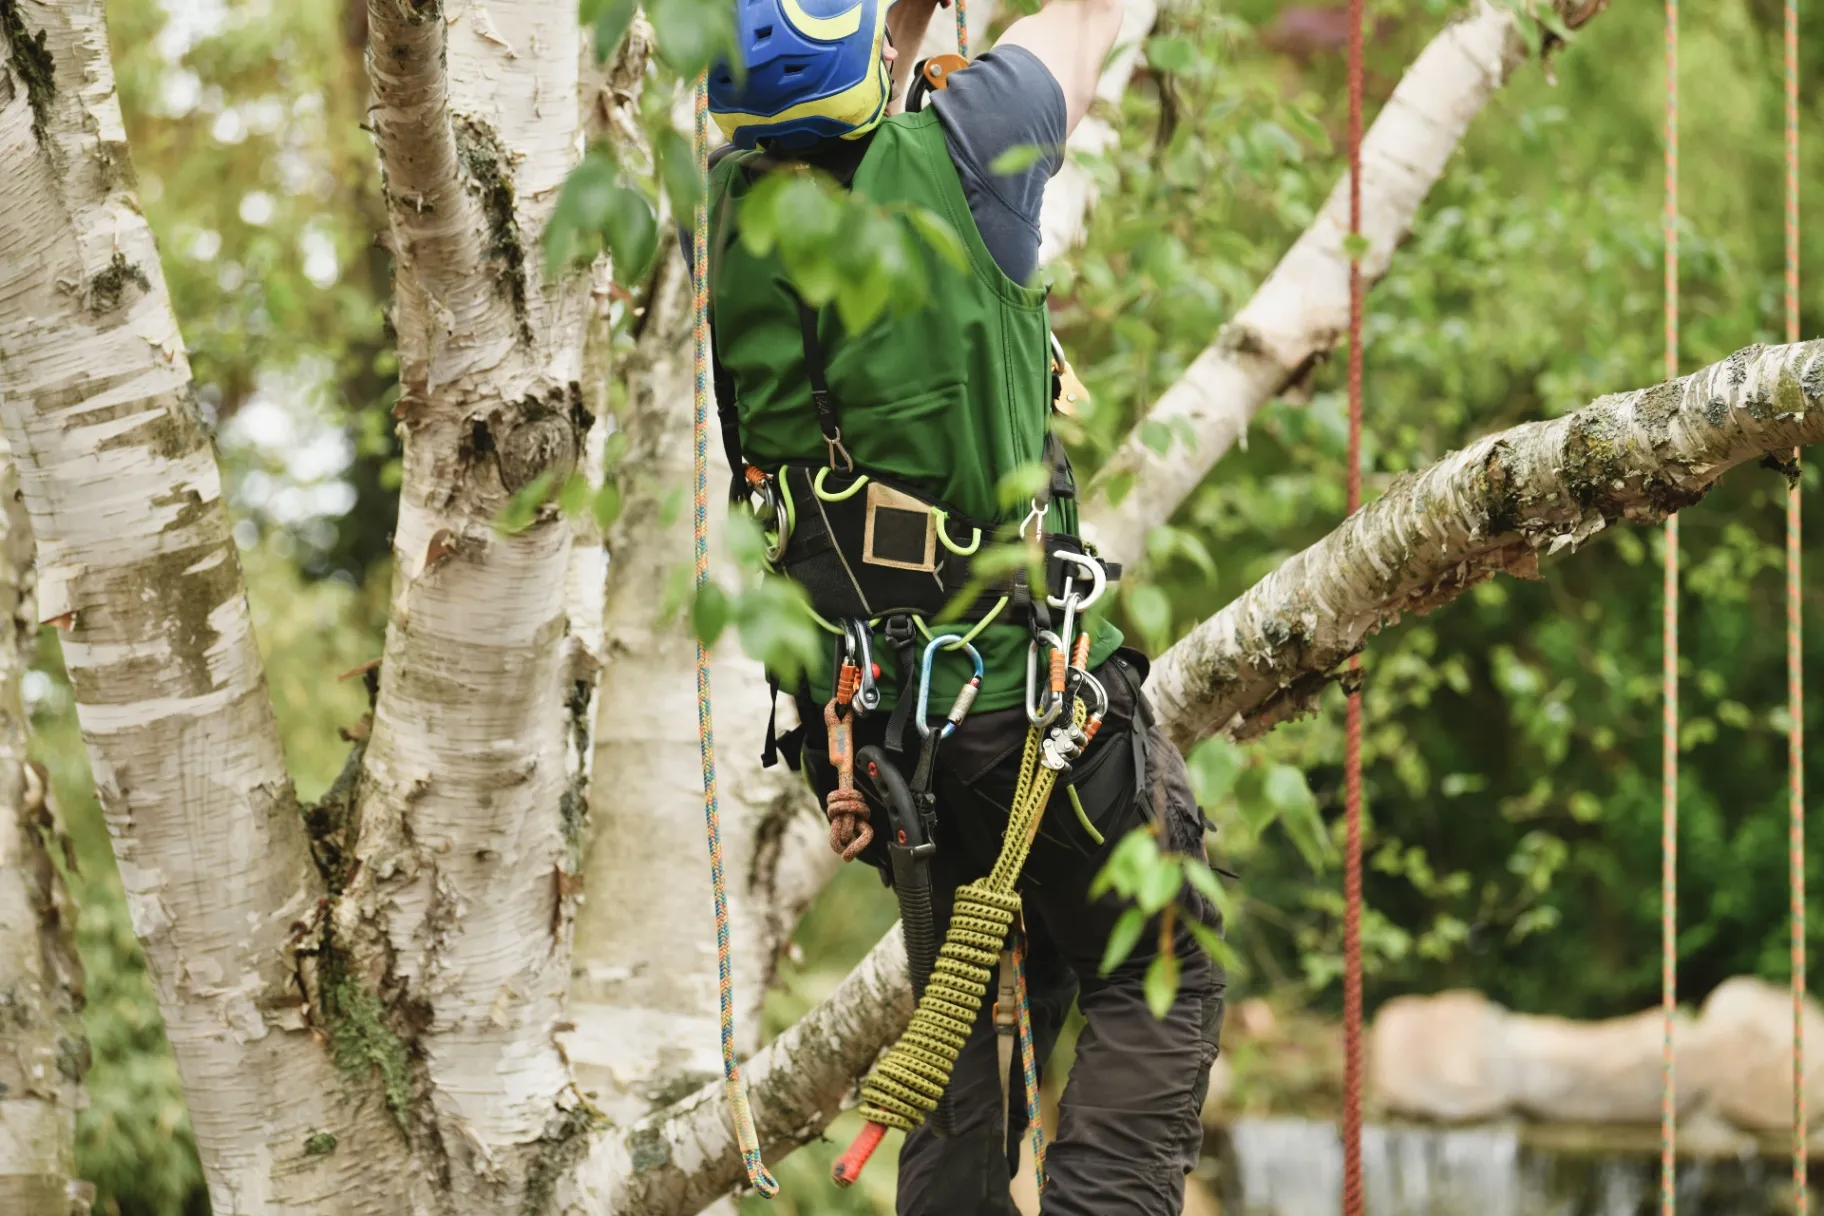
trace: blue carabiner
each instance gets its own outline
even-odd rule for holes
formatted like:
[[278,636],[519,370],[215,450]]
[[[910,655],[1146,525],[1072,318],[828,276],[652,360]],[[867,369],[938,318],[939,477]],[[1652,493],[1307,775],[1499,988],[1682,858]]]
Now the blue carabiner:
[[925,649],[922,660],[915,721],[921,737],[928,738],[933,731],[927,721],[930,683],[936,654],[940,649],[963,650],[973,662],[973,675],[970,683],[958,697],[958,707],[953,708],[951,717],[945,724],[940,739],[947,738],[957,729],[958,721],[975,699],[969,693],[970,686],[979,687],[984,675],[984,664],[981,656],[974,646],[960,635],[948,634],[933,637]]

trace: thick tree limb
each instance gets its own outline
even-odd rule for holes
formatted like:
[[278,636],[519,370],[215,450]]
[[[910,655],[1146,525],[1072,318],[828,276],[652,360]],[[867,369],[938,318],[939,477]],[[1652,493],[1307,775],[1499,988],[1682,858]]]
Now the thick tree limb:
[[[1083,513],[1087,534],[1111,557],[1131,564],[1143,558],[1148,529],[1169,519],[1214,465],[1243,436],[1252,417],[1270,400],[1303,382],[1346,334],[1348,313],[1348,179],[1345,172],[1317,217],[1254,295],[1152,408],[1148,419],[1188,431],[1195,441],[1157,453],[1132,431],[1086,489]],[[1363,148],[1363,234],[1368,244],[1361,265],[1367,283],[1378,282],[1474,117],[1526,59],[1534,25],[1498,0],[1476,0],[1470,12],[1437,35],[1408,69],[1365,137]],[[1601,7],[1583,0],[1554,0],[1568,21],[1582,23]]]
[[[342,1103],[336,1068],[306,1030],[288,951],[293,924],[316,903],[321,888],[307,852],[265,685],[211,443],[193,404],[188,367],[151,233],[135,200],[100,0],[17,1],[0,27],[0,359],[0,411],[38,543],[40,613],[63,630],[63,651],[135,930],[150,962],[217,1211],[308,1210],[326,1194],[340,1213],[398,1212],[404,1188],[398,1144],[377,1108]],[[372,1145],[364,1157],[307,1154],[307,1140],[316,1134]]]
[[[1386,493],[1184,639],[1155,665],[1148,687],[1163,726],[1182,747],[1232,722],[1265,731],[1316,690],[1367,634],[1406,611],[1428,611],[1500,571],[1536,578],[1538,556],[1573,548],[1612,521],[1651,523],[1697,501],[1730,467],[1824,440],[1824,344],[1823,340],[1786,347],[1754,347],[1682,380],[1601,399],[1573,415],[1491,435],[1418,474],[1403,477]],[[859,1073],[903,1030],[912,1009],[901,944],[894,931],[825,1002],[750,1063],[757,1124],[770,1155],[785,1152],[820,1133]],[[578,1194],[601,1206],[566,1209],[660,1216],[689,1213],[740,1177],[740,1162],[714,1086],[709,1086],[628,1132],[615,1134],[594,1149],[577,1181]],[[773,1089],[781,1076],[803,1078],[785,1095]]]
[[1331,671],[1373,632],[1408,611],[1429,611],[1500,571],[1535,575],[1538,557],[1574,547],[1612,522],[1654,522],[1699,500],[1726,470],[1749,460],[1824,440],[1824,340],[1783,347],[1752,347],[1686,378],[1630,393],[1606,397],[1570,415],[1492,435],[1415,475],[1404,475],[1384,494],[1172,647],[1154,666],[1146,690],[1181,748],[1217,730],[1251,736],[1307,709]]
[[77,1179],[75,1156],[75,1118],[82,1098],[81,1081],[89,1053],[79,1017],[85,979],[74,945],[74,912],[53,855],[65,841],[55,822],[44,772],[28,760],[29,733],[22,689],[38,634],[31,536],[10,456],[0,449],[0,1016],[6,1021],[6,1049],[0,1052],[0,1211],[86,1216],[94,1199],[94,1188]]

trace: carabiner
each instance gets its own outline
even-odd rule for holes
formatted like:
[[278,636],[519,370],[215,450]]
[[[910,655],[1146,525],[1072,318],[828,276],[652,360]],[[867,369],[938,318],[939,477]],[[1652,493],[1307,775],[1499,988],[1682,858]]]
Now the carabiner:
[[929,738],[933,730],[927,721],[930,683],[936,654],[940,649],[963,650],[973,663],[973,675],[960,691],[943,727],[940,739],[947,738],[954,732],[971,707],[984,675],[984,665],[980,652],[960,635],[945,634],[933,637],[926,647],[922,659],[915,722],[922,738]]
[[[1078,597],[1077,611],[1086,610],[1100,600],[1107,587],[1107,574],[1101,563],[1088,555],[1059,549],[1053,556],[1069,565],[1075,566],[1086,574],[1092,582],[1092,589],[1088,597]],[[1066,609],[1068,600],[1073,598],[1075,577],[1067,572],[1061,596],[1047,596],[1047,602],[1053,607]]]
[[856,712],[866,714],[878,708],[881,696],[871,653],[871,631],[867,621],[860,618],[847,618],[843,623],[849,661],[859,668],[860,682],[855,701]]
[[1035,726],[1044,727],[1059,717],[1063,709],[1063,700],[1049,684],[1048,679],[1042,684],[1039,668],[1039,645],[1046,642],[1054,652],[1063,650],[1063,644],[1056,634],[1049,631],[1041,630],[1036,632],[1029,646],[1026,687],[1026,709],[1029,720]]

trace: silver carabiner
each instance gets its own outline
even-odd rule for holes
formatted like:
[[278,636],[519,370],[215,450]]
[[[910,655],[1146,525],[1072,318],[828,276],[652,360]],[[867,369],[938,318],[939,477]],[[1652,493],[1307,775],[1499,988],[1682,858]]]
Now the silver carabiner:
[[933,732],[927,720],[930,684],[936,655],[940,649],[964,651],[973,663],[973,676],[961,689],[942,730],[940,740],[953,734],[972,706],[984,674],[983,659],[975,647],[959,635],[946,634],[933,637],[925,649],[922,659],[915,722],[921,737],[928,738]]
[[850,618],[843,621],[849,660],[857,665],[860,673],[860,680],[855,699],[857,713],[866,714],[878,708],[881,695],[875,675],[871,652],[871,631],[867,621],[860,618]]
[[1026,709],[1030,724],[1040,727],[1047,726],[1059,717],[1063,709],[1063,700],[1054,697],[1046,682],[1049,673],[1042,677],[1040,673],[1039,656],[1040,642],[1048,643],[1054,650],[1064,650],[1063,644],[1055,633],[1038,630],[1029,646],[1026,687]]
[[[1061,550],[1052,555],[1068,564],[1075,566],[1091,580],[1092,590],[1087,597],[1078,597],[1077,611],[1085,611],[1099,601],[1107,586],[1107,574],[1101,563],[1088,555],[1065,550]],[[1074,575],[1066,573],[1062,596],[1047,596],[1047,603],[1056,608],[1066,608],[1068,599],[1072,598],[1076,579]]]

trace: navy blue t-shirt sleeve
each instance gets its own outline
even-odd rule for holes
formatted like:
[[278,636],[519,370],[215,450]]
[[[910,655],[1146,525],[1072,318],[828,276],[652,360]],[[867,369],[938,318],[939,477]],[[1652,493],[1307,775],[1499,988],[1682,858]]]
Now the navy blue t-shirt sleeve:
[[[930,102],[944,128],[971,212],[991,255],[1010,278],[1022,284],[1031,282],[1038,268],[1042,200],[1047,183],[1063,164],[1067,109],[1063,91],[1045,64],[1024,47],[1008,46],[984,54],[950,78],[947,89],[932,93]],[[1004,155],[1009,160],[1002,173],[993,168]]]

